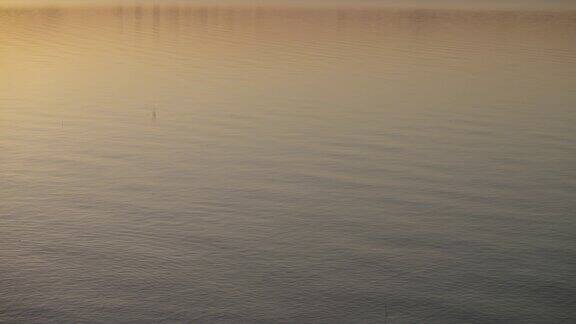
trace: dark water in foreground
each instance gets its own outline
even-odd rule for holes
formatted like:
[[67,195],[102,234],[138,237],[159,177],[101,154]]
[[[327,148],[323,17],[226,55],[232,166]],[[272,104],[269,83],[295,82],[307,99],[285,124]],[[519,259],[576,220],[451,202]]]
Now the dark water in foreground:
[[576,217],[576,12],[426,10],[355,8],[192,6],[124,6],[91,8],[1,8],[0,12],[0,323],[570,323],[576,321]]

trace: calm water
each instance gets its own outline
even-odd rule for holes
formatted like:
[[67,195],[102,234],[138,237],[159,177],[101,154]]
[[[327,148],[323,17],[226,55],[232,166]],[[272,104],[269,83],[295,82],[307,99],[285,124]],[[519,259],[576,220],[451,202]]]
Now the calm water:
[[12,323],[575,323],[576,315],[576,11],[506,11],[349,7],[153,4],[126,2],[121,5],[90,7],[4,7],[0,13],[0,322]]

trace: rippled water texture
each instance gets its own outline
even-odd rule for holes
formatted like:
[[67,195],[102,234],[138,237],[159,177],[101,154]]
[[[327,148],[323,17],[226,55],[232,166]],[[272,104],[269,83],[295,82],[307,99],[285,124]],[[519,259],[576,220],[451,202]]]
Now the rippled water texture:
[[165,4],[126,2],[122,5],[90,7],[4,7],[0,13],[0,322],[13,323],[338,323],[574,323],[576,286],[576,12],[405,9],[400,8]]

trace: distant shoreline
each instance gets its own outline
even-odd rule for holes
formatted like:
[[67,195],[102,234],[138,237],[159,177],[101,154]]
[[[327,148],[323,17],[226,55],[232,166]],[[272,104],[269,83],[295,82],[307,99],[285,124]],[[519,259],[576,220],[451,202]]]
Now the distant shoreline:
[[474,0],[0,0],[0,7],[44,7],[63,6],[86,7],[147,5],[164,6],[180,5],[193,6],[257,6],[262,7],[271,6],[294,7],[319,7],[356,8],[391,8],[414,9],[444,9],[467,10],[503,10],[526,11],[571,11],[576,10],[576,1],[566,0],[488,0],[479,2]]

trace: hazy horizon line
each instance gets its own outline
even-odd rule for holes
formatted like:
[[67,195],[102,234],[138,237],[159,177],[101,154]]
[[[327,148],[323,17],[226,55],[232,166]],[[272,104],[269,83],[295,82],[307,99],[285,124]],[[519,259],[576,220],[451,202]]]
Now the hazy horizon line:
[[497,10],[576,10],[576,1],[566,0],[485,0],[480,2],[476,0],[0,0],[0,7],[42,7],[65,6],[86,6],[91,7],[96,6],[125,5],[172,5],[225,6],[264,6],[331,7],[351,8],[356,7],[391,7],[396,8],[419,9]]

